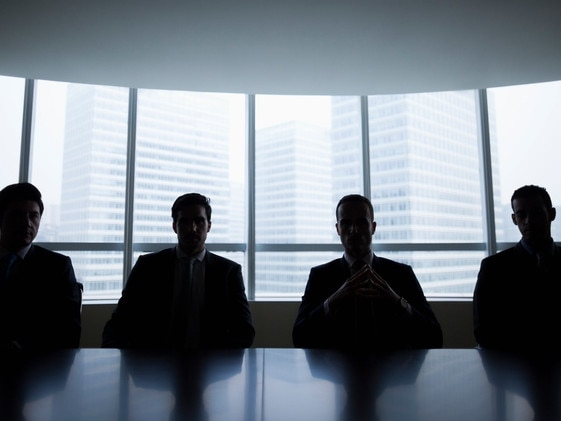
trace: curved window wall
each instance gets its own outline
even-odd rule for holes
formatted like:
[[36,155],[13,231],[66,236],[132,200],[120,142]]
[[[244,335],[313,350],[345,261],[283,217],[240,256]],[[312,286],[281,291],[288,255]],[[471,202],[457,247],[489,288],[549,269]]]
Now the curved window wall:
[[[208,248],[241,264],[250,299],[299,299],[303,293],[310,267],[340,256],[342,251],[335,229],[335,205],[342,195],[359,192],[372,198],[378,225],[373,247],[377,254],[412,265],[428,297],[471,298],[481,259],[518,241],[519,235],[510,218],[510,194],[522,184],[540,184],[549,190],[555,205],[561,201],[561,167],[555,163],[560,151],[561,120],[555,117],[561,107],[561,82],[467,91],[352,97],[245,95],[135,89],[28,80],[0,76],[1,186],[23,180],[32,181],[44,194],[45,210],[37,243],[71,256],[78,278],[85,286],[84,301],[117,299],[132,266],[139,255],[175,244],[170,208],[177,195],[194,190],[211,197],[213,226],[208,238]],[[560,224],[554,221],[553,236],[561,239]]]

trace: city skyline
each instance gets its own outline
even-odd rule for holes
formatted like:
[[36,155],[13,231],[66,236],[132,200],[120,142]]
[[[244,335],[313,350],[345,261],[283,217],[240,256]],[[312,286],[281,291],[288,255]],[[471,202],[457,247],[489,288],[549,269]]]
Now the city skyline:
[[[461,92],[373,97],[369,103],[370,155],[372,198],[377,207],[378,240],[384,242],[483,242],[482,206],[480,197],[475,94]],[[255,183],[255,243],[321,243],[338,242],[331,222],[335,202],[344,194],[361,191],[362,169],[359,101],[352,97],[332,97],[331,128],[323,128],[314,123],[293,120],[256,130]],[[228,102],[221,96],[156,91],[139,93],[136,134],[133,243],[165,243],[173,241],[169,228],[169,207],[177,195],[187,191],[201,191],[212,198],[214,211],[223,216],[214,224],[210,242],[231,242],[226,229],[238,222],[231,219],[228,145],[230,132],[227,117]],[[126,114],[128,97],[124,90],[73,84],[68,91],[64,157],[61,239],[68,241],[80,233],[87,236],[80,241],[119,242],[123,240],[126,178]],[[437,253],[399,252],[398,259],[415,267],[425,288],[449,286],[456,293],[469,294],[482,254],[474,254],[467,261],[466,254],[442,252]],[[256,253],[255,262],[256,294],[297,294],[303,290],[308,269],[317,263],[318,257],[310,253]],[[119,253],[75,256],[76,267],[83,267],[82,278],[87,290],[118,290],[121,275],[115,270],[110,281],[108,267],[118,268],[122,259]],[[458,271],[458,259],[465,261]]]
[[[478,151],[472,147],[476,144],[477,124],[455,130],[448,127],[438,138],[428,132],[443,127],[442,118],[459,119],[452,114],[475,113],[475,91],[448,93],[388,95],[369,97],[371,190],[378,224],[375,243],[484,242]],[[198,169],[191,174],[216,173],[208,193],[214,200],[213,229],[209,237],[209,243],[245,243],[247,234],[247,206],[245,148],[244,96],[139,90],[135,199],[133,243],[174,243],[169,210],[172,201],[188,184],[188,180],[167,184],[160,178],[178,174],[182,167],[176,163],[182,156],[191,159],[189,166]],[[128,88],[75,85],[92,92],[105,92],[106,98],[99,97],[97,108],[85,101],[89,108],[70,103],[66,96],[67,84],[38,81],[32,138],[31,180],[42,190],[46,209],[38,241],[124,243],[124,224]],[[325,204],[314,207],[311,195],[294,190],[286,196],[298,200],[302,197],[309,201],[302,213],[294,212],[295,227],[308,218],[309,233],[299,237],[285,228],[269,231],[267,219],[262,219],[263,189],[256,196],[256,243],[309,243],[316,234],[318,244],[339,243],[334,228],[334,203],[343,194],[362,191],[362,163],[351,160],[361,154],[360,101],[358,97],[281,97],[256,95],[256,147],[260,148],[259,137],[272,127],[286,134],[286,129],[305,123],[310,134],[292,138],[284,136],[282,142],[292,142],[294,148],[304,146],[309,138],[323,138],[320,132],[326,130],[332,161],[308,172],[288,171],[295,179],[304,179],[312,193],[323,192]],[[489,91],[491,141],[495,190],[495,210],[498,241],[518,241],[519,235],[509,216],[510,180],[503,181],[509,171],[520,177],[521,161],[509,152],[523,151],[535,163],[534,151],[547,159],[538,143],[547,138],[544,127],[537,133],[531,154],[526,148],[531,142],[520,144],[502,138],[506,132],[498,111],[504,108],[499,88]],[[469,274],[458,284],[473,285],[474,271],[483,253],[402,252],[388,253],[414,266],[424,284],[439,289],[462,272]],[[122,251],[72,252],[78,267],[85,254],[85,267],[101,279],[111,272],[116,292],[122,285]],[[280,256],[284,263],[274,269],[285,274],[291,260],[290,253],[257,251],[255,281],[257,295],[266,288],[263,263]],[[290,282],[301,290],[311,264],[325,260],[330,252],[297,253],[307,256]],[[263,171],[278,172],[281,156],[273,154],[271,162],[256,172],[256,190],[264,180]],[[395,111],[392,118],[376,113],[393,102],[417,111]],[[63,147],[58,142],[61,127],[80,142],[69,141],[63,166]],[[223,105],[201,120],[201,112],[212,98],[221,98]],[[456,258],[470,263],[454,273],[443,271]],[[452,98],[471,98],[464,110],[441,99]],[[543,164],[534,173],[537,181],[556,168]],[[403,166],[400,185],[386,178],[397,174],[391,165]],[[442,98],[425,109],[414,98]],[[457,160],[460,155],[468,160],[461,170],[445,164]],[[455,136],[459,136],[454,152],[434,148],[442,144],[452,144]],[[181,142],[194,142],[193,154],[179,151]],[[328,150],[316,147],[307,154],[315,159]],[[103,111],[103,106],[120,103],[119,113]],[[93,180],[91,172],[93,168],[111,176]],[[226,252],[244,265],[245,259],[241,252]],[[222,139],[209,148],[215,152],[205,154],[204,144],[217,139]],[[555,127],[552,116],[544,114],[539,120]],[[198,124],[198,134],[189,140],[185,134]],[[557,199],[552,186],[533,181],[549,189],[555,206]],[[87,119],[99,119],[101,129],[86,124]],[[89,134],[92,142],[88,148],[78,146]],[[91,154],[89,164],[79,164],[86,151]],[[559,224],[556,220],[552,226],[554,238],[558,238]],[[391,126],[401,113],[401,130]],[[160,157],[166,165],[153,167],[155,157]],[[110,153],[101,146],[111,144],[118,150]],[[290,220],[290,204],[284,205],[286,219]],[[206,174],[194,186],[205,187]],[[280,223],[282,214],[277,214],[268,220]],[[277,276],[271,285],[287,283]],[[191,97],[191,105],[180,103],[184,97]],[[68,184],[71,179],[82,180],[74,187]],[[52,213],[62,214],[63,228],[56,226],[62,220]],[[160,122],[148,129],[145,121]],[[160,179],[146,183],[150,174]],[[328,166],[331,178],[317,178],[325,175]],[[512,87],[513,91],[531,89],[527,87]],[[152,102],[143,113],[143,102]],[[186,119],[182,125],[175,124],[178,118]],[[57,189],[64,202],[55,199]],[[529,138],[527,128],[519,132]],[[437,178],[428,179],[431,170]],[[277,196],[283,191],[274,187]],[[454,179],[455,187],[447,186]]]

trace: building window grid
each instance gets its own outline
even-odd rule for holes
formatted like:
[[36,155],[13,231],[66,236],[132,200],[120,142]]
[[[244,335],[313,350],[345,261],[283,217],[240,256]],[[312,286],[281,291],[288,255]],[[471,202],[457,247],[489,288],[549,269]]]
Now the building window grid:
[[[25,180],[29,180],[29,174],[26,174],[25,168],[29,168],[31,144],[31,137],[25,134],[30,132],[30,128],[25,126],[31,124],[32,118],[28,116],[24,121],[24,126],[22,131],[21,166],[25,169],[20,171],[20,179]],[[43,245],[53,248],[63,249],[70,252],[97,251],[104,249],[103,244],[96,243],[95,249],[89,249],[87,242],[83,243],[79,241],[77,242],[65,243],[61,244],[53,243],[44,243]],[[256,268],[250,265],[244,269],[244,273],[248,287],[248,294],[250,299],[255,299],[256,281]],[[283,244],[282,250],[286,250],[287,246],[294,251],[315,252],[333,252],[333,244],[313,244],[313,251],[306,248],[299,247],[299,244]],[[413,252],[409,244],[398,244],[382,243],[378,242],[375,247],[377,251],[382,251],[387,250],[391,252]],[[235,250],[241,248],[248,252],[252,249],[255,254],[256,246],[254,243],[250,248],[248,244],[232,244],[231,247],[227,244],[213,244],[213,251],[226,253],[232,251],[232,246]],[[494,235],[482,242],[475,242],[468,247],[464,242],[465,252],[469,252],[473,251],[474,247],[478,249],[493,250],[497,250],[497,244],[489,244],[490,239],[494,239]],[[437,248],[434,248],[435,244],[429,244],[427,241],[425,245],[428,251],[440,250],[445,251],[450,246],[458,247],[462,251],[462,244],[436,244]],[[26,80],[25,91],[26,101],[33,101],[33,93],[35,85],[35,81],[31,80]],[[390,123],[376,138],[376,142],[383,142],[387,136],[394,136],[394,134],[388,135],[388,131],[394,126]],[[493,197],[492,184],[492,180],[488,179],[482,188],[485,189],[485,194],[488,197]],[[362,136],[363,150],[375,147],[375,144],[368,145],[368,136]],[[453,138],[458,140],[458,153],[462,153],[461,134],[459,133],[455,137],[446,135],[447,138]],[[255,161],[246,157],[246,161],[250,171],[254,171]],[[132,263],[125,268],[124,272],[125,276],[131,270],[133,259],[123,259]],[[487,108],[481,110],[477,118],[488,117]],[[491,209],[486,209],[484,214],[487,219],[493,215]],[[127,212],[132,214],[124,217],[133,219],[133,207],[129,206]],[[415,244],[414,251],[423,250],[423,244]],[[154,244],[150,247],[155,250],[160,246],[166,246],[170,244]],[[370,112],[374,112],[376,108],[371,104],[368,108],[366,115]],[[371,176],[363,170],[362,175],[363,181]],[[124,247],[124,250],[137,250],[131,245]],[[255,113],[255,107],[247,107],[248,112]],[[391,96],[385,96],[384,101],[392,101]],[[436,124],[429,121],[423,121],[421,125],[426,124]],[[248,117],[248,121],[254,120],[254,114]],[[113,246],[106,249],[108,252],[114,250]],[[248,183],[254,182],[254,179],[248,178]],[[486,101],[479,106],[487,107]],[[253,227],[254,223],[250,220],[249,227]],[[255,261],[255,257],[252,255],[251,261]],[[255,189],[255,186],[250,186],[249,189]],[[503,248],[509,244],[501,244]],[[254,214],[250,211],[248,217]],[[387,107],[383,112],[388,112]],[[131,160],[131,155],[126,157]],[[377,130],[383,129],[378,126]],[[250,241],[253,236],[249,235]],[[481,138],[477,141],[483,142]],[[422,107],[422,103],[417,105]],[[458,104],[459,108],[463,104]],[[483,127],[486,122],[482,122]],[[381,133],[386,133],[386,135],[381,135]],[[133,140],[138,142],[138,138]],[[483,90],[479,92],[487,92]],[[248,94],[247,98],[251,98]]]

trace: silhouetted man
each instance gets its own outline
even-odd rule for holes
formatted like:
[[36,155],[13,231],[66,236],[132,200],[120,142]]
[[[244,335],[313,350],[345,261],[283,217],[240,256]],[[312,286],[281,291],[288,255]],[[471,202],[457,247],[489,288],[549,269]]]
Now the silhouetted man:
[[557,214],[548,193],[543,187],[528,185],[515,190],[511,198],[512,220],[523,236],[515,246],[482,260],[473,296],[474,324],[474,334],[477,342],[482,347],[516,351],[545,352],[559,349],[557,333],[561,327],[561,313],[559,309],[559,299],[561,292],[561,248],[555,244],[551,236],[551,224]]
[[71,261],[69,257],[33,244],[38,232],[44,208],[40,191],[30,183],[11,184],[0,191],[0,341],[2,349],[29,350],[51,348],[75,348],[79,346],[81,331],[81,284],[77,283]]
[[197,193],[190,193],[178,197],[172,207],[172,227],[179,241],[175,247],[141,256],[132,270],[117,306],[103,332],[102,347],[180,349],[213,348],[242,348],[251,346],[255,334],[242,276],[241,265],[210,252],[205,247],[207,235],[211,228],[211,208],[209,199]]
[[384,350],[415,348],[438,348],[442,346],[442,330],[411,267],[376,255],[371,250],[372,237],[376,229],[373,207],[369,199],[360,195],[347,195],[340,200],[336,208],[336,229],[345,250],[343,257],[311,269],[306,287],[293,329],[293,342],[296,347]]

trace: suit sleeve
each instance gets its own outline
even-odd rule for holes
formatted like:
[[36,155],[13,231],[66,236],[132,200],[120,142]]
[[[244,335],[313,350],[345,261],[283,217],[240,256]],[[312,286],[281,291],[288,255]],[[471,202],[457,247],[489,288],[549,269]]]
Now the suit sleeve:
[[251,346],[253,342],[255,334],[251,313],[245,290],[242,273],[240,265],[236,264],[231,266],[227,276],[228,294],[228,312],[226,316],[228,327],[226,334],[227,336],[227,346],[234,348],[247,348]]
[[316,268],[311,268],[306,286],[293,328],[292,335],[294,346],[298,348],[324,348],[330,346],[330,331],[331,333],[330,320],[324,310],[324,302],[332,292],[326,290],[325,285],[319,272]]
[[502,301],[501,294],[498,289],[493,287],[494,270],[492,262],[487,259],[483,259],[480,268],[477,279],[473,297],[473,322],[474,334],[476,341],[481,347],[492,348],[496,347],[502,342],[501,333],[508,325],[503,323],[499,320],[501,316],[500,312],[496,310],[496,305]]
[[80,344],[81,328],[82,284],[77,282],[70,257],[64,256],[64,261],[61,266],[60,279],[60,284],[63,289],[59,300],[55,300],[57,308],[53,309],[53,313],[57,314],[58,320],[56,327],[52,333],[53,342],[53,346],[64,348],[78,348]]
[[405,287],[403,289],[396,287],[395,292],[406,299],[409,303],[411,307],[411,313],[401,312],[403,333],[409,338],[411,348],[441,348],[443,344],[443,336],[441,327],[425,296],[418,280],[411,267],[407,266],[407,273],[403,275],[403,280],[407,281],[399,283]]
[[145,277],[146,269],[144,268],[145,256],[140,256],[137,261],[130,274],[125,287],[115,309],[114,310],[109,321],[105,325],[102,335],[102,342],[101,346],[104,348],[128,348],[131,344],[131,336],[135,327],[140,322],[135,315],[139,313],[137,309],[145,301],[142,284]]

